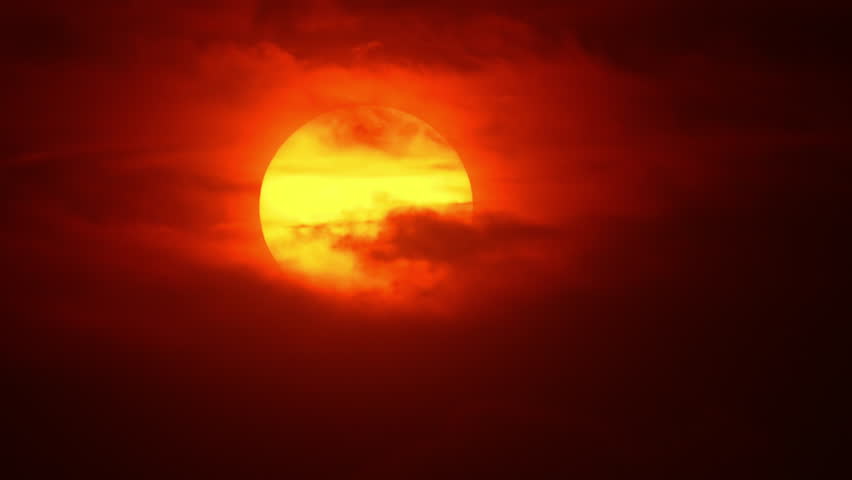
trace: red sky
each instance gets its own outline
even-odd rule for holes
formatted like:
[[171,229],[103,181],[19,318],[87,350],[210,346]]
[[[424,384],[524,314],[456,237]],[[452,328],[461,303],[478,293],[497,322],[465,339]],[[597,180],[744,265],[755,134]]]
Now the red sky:
[[[849,12],[826,3],[764,5],[760,2],[398,2],[344,1],[291,2],[226,1],[32,2],[5,7],[1,22],[0,198],[3,205],[3,363],[10,380],[15,453],[31,469],[96,476],[206,476],[223,471],[244,479],[268,473],[295,478],[529,478],[659,476],[717,477],[794,470],[810,464],[800,441],[823,434],[803,413],[818,404],[827,371],[803,360],[831,361],[836,350],[826,347],[813,354],[800,343],[837,309],[831,285],[847,184],[852,74],[843,51]],[[313,291],[275,266],[260,233],[257,202],[262,176],[277,147],[297,128],[322,112],[365,103],[408,111],[434,126],[457,149],[469,173],[480,221],[474,228],[416,214],[390,220],[413,226],[405,235],[382,236],[382,252],[429,260],[454,272],[443,285],[402,303]]]

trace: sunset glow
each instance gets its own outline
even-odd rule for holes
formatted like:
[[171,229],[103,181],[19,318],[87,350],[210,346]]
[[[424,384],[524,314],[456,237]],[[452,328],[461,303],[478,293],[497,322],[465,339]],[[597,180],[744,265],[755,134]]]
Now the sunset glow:
[[11,1],[0,16],[3,76],[0,169],[3,286],[0,303],[5,454],[1,479],[350,479],[391,480],[834,478],[845,449],[840,390],[845,383],[846,265],[852,147],[852,70],[844,40],[849,36],[849,2],[649,1],[236,0]]

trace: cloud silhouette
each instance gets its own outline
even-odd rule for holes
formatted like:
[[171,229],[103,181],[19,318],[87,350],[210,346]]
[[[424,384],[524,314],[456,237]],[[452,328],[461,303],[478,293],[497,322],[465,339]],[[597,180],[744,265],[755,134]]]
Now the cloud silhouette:
[[390,212],[381,224],[377,238],[367,239],[362,237],[344,236],[337,241],[336,247],[354,251],[368,262],[392,262],[398,260],[424,260],[437,263],[468,265],[496,255],[511,257],[520,251],[532,248],[543,241],[557,239],[557,231],[551,227],[523,222],[504,215],[478,213],[474,221],[468,221],[427,209],[400,209]]

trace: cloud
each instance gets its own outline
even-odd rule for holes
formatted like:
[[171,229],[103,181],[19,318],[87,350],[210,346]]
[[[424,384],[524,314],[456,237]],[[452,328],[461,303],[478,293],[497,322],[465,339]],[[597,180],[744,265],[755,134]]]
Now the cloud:
[[384,44],[381,41],[373,40],[353,47],[353,53],[357,59],[363,59],[365,55],[369,54],[369,52],[382,48]]
[[556,235],[553,229],[543,226],[528,224],[503,216],[483,213],[478,214],[474,223],[445,216],[431,210],[393,210],[383,221],[378,236],[374,239],[366,240],[356,237],[343,237],[336,244],[337,248],[355,251],[367,262],[392,262],[398,260],[421,260],[444,264],[473,264],[495,255],[513,256],[521,249],[530,249],[537,242],[554,239]]

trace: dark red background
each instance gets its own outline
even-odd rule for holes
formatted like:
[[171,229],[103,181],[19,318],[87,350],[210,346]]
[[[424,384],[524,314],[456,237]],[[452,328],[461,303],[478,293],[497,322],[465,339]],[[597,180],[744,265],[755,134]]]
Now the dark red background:
[[[841,458],[829,385],[844,382],[840,344],[830,328],[844,321],[843,225],[847,203],[852,72],[846,47],[850,14],[840,3],[686,2],[596,2],[121,2],[31,2],[5,8],[0,22],[2,199],[3,420],[9,478],[50,477],[409,478],[614,478],[654,475],[658,478],[825,477],[831,459]],[[441,288],[401,304],[313,291],[296,279],[276,274],[257,225],[256,197],[267,161],[288,134],[319,112],[359,103],[377,103],[407,110],[434,125],[459,150],[470,174],[482,222],[472,230],[412,215],[413,237],[393,238],[392,251],[440,263],[455,273]]]

